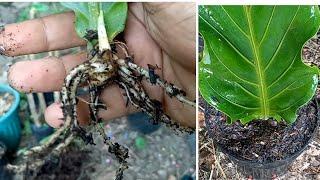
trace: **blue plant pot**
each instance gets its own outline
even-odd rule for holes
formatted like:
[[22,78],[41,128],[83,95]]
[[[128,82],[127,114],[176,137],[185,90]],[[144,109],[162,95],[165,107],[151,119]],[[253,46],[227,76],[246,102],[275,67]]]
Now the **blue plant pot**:
[[18,116],[19,108],[20,96],[18,92],[9,86],[5,84],[0,84],[0,92],[7,92],[13,95],[14,97],[14,101],[12,105],[8,111],[3,115],[0,118],[0,141],[4,143],[6,146],[8,151],[15,151],[17,148],[20,142],[21,134],[21,127],[19,115]]

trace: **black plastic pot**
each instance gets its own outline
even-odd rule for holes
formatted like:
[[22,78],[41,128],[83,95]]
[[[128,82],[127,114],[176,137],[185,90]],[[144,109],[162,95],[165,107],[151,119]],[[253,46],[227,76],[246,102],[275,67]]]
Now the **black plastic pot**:
[[32,132],[38,142],[39,142],[44,138],[52,134],[54,130],[53,129],[52,127],[45,125],[43,125],[39,127],[35,126],[37,125],[32,124],[31,127]]
[[[222,147],[219,143],[215,142],[214,137],[213,139],[215,146],[222,152],[229,157],[230,160],[234,162],[237,166],[237,170],[242,174],[247,177],[251,176],[255,179],[272,179],[272,178],[281,176],[287,173],[288,169],[288,168],[295,159],[303,152],[314,137],[319,127],[320,121],[319,105],[316,101],[317,111],[317,121],[316,126],[310,138],[304,146],[298,151],[294,154],[284,159],[275,161],[270,163],[262,163],[254,162],[244,159],[229,151]],[[207,126],[208,127],[210,127],[210,123],[206,117],[205,121]],[[211,138],[212,136],[212,131],[208,128],[209,135]]]

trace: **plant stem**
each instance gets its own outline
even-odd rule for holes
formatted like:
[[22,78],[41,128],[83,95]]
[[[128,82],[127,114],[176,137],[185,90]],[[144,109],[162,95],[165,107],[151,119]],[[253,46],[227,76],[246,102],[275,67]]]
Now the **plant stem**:
[[108,39],[106,30],[104,20],[103,12],[100,8],[100,11],[98,19],[98,28],[97,26],[98,32],[99,49],[100,52],[103,52],[107,50],[111,50],[111,49]]

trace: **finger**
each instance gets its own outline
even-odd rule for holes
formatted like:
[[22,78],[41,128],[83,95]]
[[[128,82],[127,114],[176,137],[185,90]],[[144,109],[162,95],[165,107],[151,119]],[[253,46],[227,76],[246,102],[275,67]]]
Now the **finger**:
[[[63,117],[64,119],[61,107],[62,104],[60,103],[54,103],[47,107],[47,108],[45,112],[45,119],[47,123],[51,126],[55,128],[61,127],[62,126],[64,122]],[[80,125],[86,125],[88,121],[89,117],[89,109],[87,108],[87,104],[86,104],[82,102],[80,103],[79,103],[77,107],[78,117],[78,121]]]
[[[101,95],[102,102],[107,106],[107,110],[100,109],[99,112],[98,116],[107,121],[112,119],[126,115],[137,111],[134,107],[130,105],[127,107],[121,91],[118,86],[114,85],[113,85],[104,90]],[[48,124],[53,127],[59,127],[63,124],[63,120],[60,119],[64,117],[63,116],[61,107],[61,103],[54,103],[47,108],[45,114],[45,119]],[[87,124],[90,118],[88,106],[88,104],[82,101],[79,101],[77,108],[78,116],[78,120],[81,125],[83,125]]]
[[145,23],[150,34],[165,52],[167,53],[183,66],[190,70],[195,70],[196,48],[196,7],[194,3],[167,3],[143,3],[144,8],[145,12]]
[[[129,6],[128,18],[126,26],[125,37],[129,50],[132,48],[128,39],[129,35],[138,40],[141,36],[134,35],[132,29],[138,29],[137,27],[141,26],[144,29],[137,32],[142,35],[143,30],[147,32],[148,36],[156,42],[157,46],[161,47],[161,50],[168,54],[177,64],[185,68],[191,73],[195,73],[196,53],[195,49],[196,41],[195,22],[196,18],[194,13],[196,9],[193,3],[130,3]],[[133,41],[134,47],[140,44]],[[148,46],[143,46],[143,53]],[[136,47],[141,53],[141,48]],[[180,38],[176,37],[178,33]]]
[[[134,55],[135,63],[142,67],[146,69],[148,68],[148,64],[156,65],[162,68],[162,54],[161,50],[157,44],[152,38],[147,31],[144,26],[136,15],[129,11],[128,16],[126,27],[124,34],[125,39],[130,52],[130,53]],[[163,93],[162,89],[158,86],[150,86],[144,79],[142,82],[147,93],[152,99],[156,99],[162,101]],[[156,73],[161,77],[163,76],[162,69],[156,69]],[[132,3],[138,5],[142,3]]]
[[77,54],[67,55],[60,58],[54,57],[47,57],[40,60],[22,61],[16,63],[10,67],[8,75],[8,79],[11,86],[20,91],[29,93],[34,92],[49,92],[53,91],[60,90],[64,82],[64,80],[68,72],[74,67],[86,61],[86,53],[79,53]]
[[109,120],[126,115],[138,111],[130,102],[127,107],[127,103],[126,98],[124,98],[124,94],[125,92],[116,85],[112,85],[104,90],[101,94],[101,99],[103,103],[107,105],[107,110],[103,110],[99,111],[99,117],[103,118],[105,120]]
[[59,107],[61,107],[61,103],[54,103],[52,104],[46,108],[45,115],[45,119],[48,125],[50,125],[52,127],[57,128],[62,126],[64,121],[62,120],[63,116],[62,109]]
[[12,24],[6,25],[4,31],[0,32],[0,44],[5,50],[4,54],[11,56],[29,54],[49,51],[54,50],[64,49],[74,47],[86,44],[86,41],[78,36],[75,30],[74,23],[75,19],[73,11],[68,13],[56,14],[45,17]]

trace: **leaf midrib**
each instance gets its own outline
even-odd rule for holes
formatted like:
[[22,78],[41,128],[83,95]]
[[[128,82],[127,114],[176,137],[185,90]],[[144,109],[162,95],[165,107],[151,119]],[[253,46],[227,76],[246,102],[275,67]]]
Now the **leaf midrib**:
[[267,101],[267,92],[265,78],[264,70],[261,66],[260,62],[260,57],[259,52],[257,48],[257,45],[254,38],[253,34],[253,30],[251,16],[249,13],[250,9],[249,10],[250,6],[245,6],[244,8],[247,18],[249,29],[249,40],[251,44],[252,49],[254,52],[254,61],[256,65],[254,67],[258,76],[258,80],[259,88],[261,99],[260,101],[261,105],[261,113],[263,116],[263,118],[267,118],[269,113],[269,104]]

